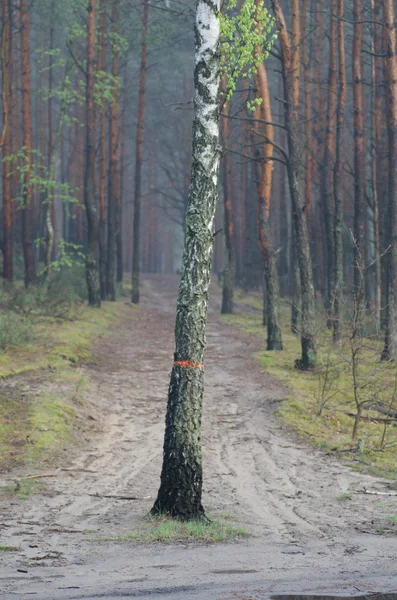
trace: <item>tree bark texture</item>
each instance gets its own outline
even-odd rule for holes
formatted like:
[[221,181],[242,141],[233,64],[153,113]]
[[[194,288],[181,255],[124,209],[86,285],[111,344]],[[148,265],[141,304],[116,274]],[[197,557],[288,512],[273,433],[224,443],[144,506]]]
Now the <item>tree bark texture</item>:
[[87,227],[86,275],[89,305],[93,307],[100,307],[101,301],[99,276],[98,261],[98,219],[95,192],[94,169],[95,152],[94,145],[94,73],[95,51],[96,7],[96,0],[88,0],[87,42],[87,63],[86,106],[85,155],[86,159],[84,175],[84,202],[86,211]]
[[[222,176],[224,219],[224,237],[226,250],[225,257],[225,265],[223,270],[222,287],[222,295],[221,314],[229,314],[233,313],[233,298],[235,278],[235,257],[234,238],[233,215],[230,180],[230,160],[226,147],[222,162]],[[223,143],[226,146],[228,137],[228,119],[224,116],[221,120]],[[227,114],[228,106],[226,102],[223,108],[223,112]]]
[[303,93],[304,107],[305,135],[306,152],[305,153],[305,201],[306,207],[305,209],[309,232],[311,231],[312,211],[313,187],[313,147],[311,97],[311,63],[308,48],[308,38],[310,29],[308,20],[309,12],[309,0],[302,0],[302,24],[301,28],[302,34],[302,53],[301,51],[304,80],[304,89]]
[[[262,147],[262,155],[260,159],[260,177],[257,185],[258,195],[258,220],[259,240],[264,263],[264,322],[267,328],[267,350],[282,350],[282,338],[279,320],[279,288],[277,266],[277,257],[272,247],[270,224],[270,208],[273,172],[273,147],[271,143],[274,139],[274,127],[269,124],[263,124],[263,134],[268,143],[264,143]],[[255,75],[255,86],[257,90],[257,96],[262,99],[262,104],[256,107],[256,118],[271,123],[272,117],[271,103],[267,72],[264,62],[261,62]]]
[[26,286],[34,284],[36,280],[36,270],[33,246],[31,221],[32,217],[33,187],[31,183],[32,171],[32,123],[31,100],[31,79],[30,56],[29,27],[29,0],[21,0],[20,5],[20,43],[21,65],[22,109],[23,144],[25,151],[26,170],[25,171],[23,191],[22,222],[22,240],[25,271],[24,281]]
[[323,213],[324,217],[326,244],[325,258],[326,258],[325,270],[326,274],[326,292],[325,303],[327,314],[327,325],[331,327],[331,315],[333,308],[335,288],[333,263],[334,257],[334,226],[333,175],[335,156],[335,135],[337,104],[337,21],[335,16],[337,12],[337,0],[331,0],[329,11],[329,56],[328,91],[324,155],[322,169],[321,201],[324,209]]
[[175,358],[169,389],[164,446],[164,454],[160,488],[152,512],[156,514],[164,512],[181,519],[201,519],[204,513],[202,505],[202,470],[201,427],[204,374],[203,368],[208,297],[214,241],[214,221],[217,202],[220,155],[219,136],[219,48],[220,24],[219,19],[220,1],[197,0],[195,32],[196,45],[194,78],[195,84],[192,162],[188,207],[186,217],[184,251],[181,278],[179,289],[175,334]]
[[301,359],[296,361],[296,368],[306,370],[314,367],[316,363],[315,328],[314,291],[311,258],[305,212],[305,206],[301,191],[300,173],[301,167],[301,152],[298,127],[299,117],[298,111],[299,101],[299,42],[300,38],[299,23],[299,0],[291,0],[292,34],[290,41],[283,12],[279,0],[272,0],[272,4],[281,47],[284,90],[285,123],[287,131],[288,147],[288,157],[287,166],[292,206],[292,213],[296,246],[295,250],[298,257],[301,282],[301,300],[302,312],[301,341],[302,355]]
[[359,268],[364,236],[365,183],[366,185],[365,172],[365,145],[364,120],[363,64],[362,59],[363,37],[363,29],[362,0],[353,0],[353,15],[354,27],[352,57],[353,61],[353,102],[354,124],[354,278],[353,276],[355,294],[360,287],[361,277]]
[[148,15],[149,7],[148,0],[143,0],[143,29],[142,33],[140,66],[139,89],[138,116],[136,138],[136,156],[135,179],[134,210],[133,239],[133,255],[132,278],[132,302],[138,305],[140,298],[140,292],[139,288],[140,282],[140,231],[141,209],[141,189],[144,135],[144,119],[147,63],[147,43]]
[[108,188],[108,216],[107,261],[107,296],[108,300],[115,301],[116,297],[116,230],[118,220],[117,213],[120,200],[121,185],[119,131],[119,100],[120,94],[119,71],[119,52],[117,38],[119,33],[120,19],[120,0],[113,0],[111,16],[112,24],[112,31],[116,37],[112,51],[112,75],[114,79],[112,99],[109,118],[109,152],[110,158]]
[[338,0],[338,27],[339,81],[338,103],[337,110],[336,143],[334,170],[334,203],[335,207],[334,216],[334,244],[333,249],[334,253],[333,264],[334,274],[333,278],[334,282],[333,337],[335,341],[340,338],[343,303],[343,282],[344,278],[343,267],[343,155],[345,120],[345,113],[347,86],[346,67],[345,44],[344,5],[344,0]]
[[[106,192],[107,170],[107,103],[104,99],[100,109],[99,125],[100,123],[100,139],[99,144],[100,148],[99,171],[99,258],[100,283],[101,298],[106,299],[107,282],[106,277],[107,270],[106,269],[107,260],[106,245]],[[106,42],[107,22],[107,0],[101,0],[100,9],[99,53],[99,70],[104,76],[107,68],[107,46]]]
[[3,25],[1,53],[2,69],[2,95],[3,127],[1,139],[1,154],[3,161],[2,166],[2,190],[3,194],[2,203],[2,226],[3,238],[2,242],[3,260],[3,278],[7,281],[12,282],[13,276],[13,259],[12,226],[11,180],[10,176],[11,170],[8,162],[3,160],[6,158],[12,154],[11,145],[11,122],[12,116],[11,112],[12,84],[11,85],[12,71],[11,12],[9,0],[3,0],[2,9],[2,19]]
[[392,0],[384,0],[383,6],[384,16],[384,32],[386,44],[386,60],[385,58],[387,77],[388,108],[389,158],[389,182],[388,215],[388,238],[390,249],[388,254],[387,275],[387,288],[388,298],[386,332],[383,359],[397,360],[397,59],[396,52],[397,48],[396,39],[395,12]]

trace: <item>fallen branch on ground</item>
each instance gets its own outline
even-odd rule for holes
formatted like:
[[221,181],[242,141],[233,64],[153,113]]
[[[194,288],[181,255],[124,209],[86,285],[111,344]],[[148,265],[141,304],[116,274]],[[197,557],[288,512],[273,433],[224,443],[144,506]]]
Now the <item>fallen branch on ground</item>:
[[368,490],[364,488],[362,492],[362,493],[367,494],[373,495],[390,496],[397,496],[397,492],[385,492],[373,490]]
[[12,481],[14,481],[18,482],[24,480],[31,479],[44,478],[55,477],[59,474],[55,473],[50,473],[52,474],[37,474],[24,477],[13,478]]

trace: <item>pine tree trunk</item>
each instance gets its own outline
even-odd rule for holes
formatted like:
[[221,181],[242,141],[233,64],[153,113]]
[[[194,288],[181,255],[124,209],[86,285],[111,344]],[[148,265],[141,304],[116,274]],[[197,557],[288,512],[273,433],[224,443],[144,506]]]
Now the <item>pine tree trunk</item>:
[[334,219],[334,257],[333,262],[335,291],[333,317],[333,338],[336,342],[340,337],[343,305],[343,285],[344,281],[343,264],[343,192],[342,188],[343,180],[343,157],[345,116],[346,94],[347,90],[346,71],[345,42],[344,9],[344,0],[338,0],[338,40],[339,62],[339,81],[336,136],[336,149],[334,171],[334,202],[335,206]]
[[11,144],[11,97],[12,91],[11,87],[12,69],[11,14],[11,8],[9,0],[3,0],[2,9],[2,18],[3,28],[1,41],[2,45],[1,49],[2,53],[2,95],[3,127],[1,139],[1,154],[3,161],[2,166],[2,190],[3,194],[2,203],[2,226],[3,238],[2,242],[3,260],[3,270],[2,277],[7,281],[12,282],[13,274],[12,220],[11,187],[11,180],[10,176],[11,170],[8,162],[3,160],[12,155]]
[[[106,272],[107,255],[106,248],[106,191],[107,169],[107,103],[104,99],[100,109],[100,138],[99,183],[99,260],[100,280],[101,298],[105,300],[107,287]],[[104,76],[107,68],[107,46],[106,42],[107,22],[107,0],[101,0],[100,9],[99,56],[99,70]]]
[[[53,157],[55,158],[53,132],[53,56],[54,34],[54,0],[51,1],[51,16],[50,39],[49,55],[48,76],[48,101],[47,105],[48,117],[48,143],[47,162],[49,177],[51,180],[55,180],[55,168]],[[53,257],[55,242],[55,230],[54,193],[52,188],[50,188],[45,199],[45,247],[44,264],[46,269],[45,274],[48,275],[51,261]]]
[[312,95],[311,90],[311,64],[308,49],[308,37],[310,29],[308,21],[309,11],[309,0],[303,0],[302,5],[302,60],[304,75],[304,86],[303,97],[304,105],[305,137],[306,148],[305,157],[305,200],[306,208],[305,210],[309,233],[311,231],[312,215],[313,187],[313,144],[311,99]]
[[[112,75],[114,79],[113,91],[109,119],[109,154],[110,158],[108,188],[108,213],[107,218],[108,222],[107,259],[107,299],[111,301],[116,301],[116,250],[118,218],[118,211],[120,200],[121,184],[120,161],[119,118],[120,86],[119,79],[119,50],[117,42],[113,45],[112,54]],[[119,35],[120,19],[120,0],[113,0],[111,18],[113,27],[112,31],[116,37]]]
[[335,289],[334,274],[334,219],[333,196],[333,176],[335,156],[335,134],[337,103],[337,22],[335,17],[337,10],[337,0],[331,0],[330,4],[329,47],[329,58],[328,91],[326,125],[324,156],[322,169],[321,202],[324,207],[326,248],[325,256],[326,256],[325,270],[326,274],[326,292],[325,303],[327,314],[327,326],[331,328],[331,314],[333,309]]
[[181,519],[201,519],[204,513],[202,505],[202,461],[201,438],[202,401],[204,385],[204,372],[203,367],[208,296],[214,240],[214,223],[218,194],[218,182],[220,157],[219,136],[219,20],[220,2],[213,3],[206,0],[197,0],[196,25],[196,53],[193,137],[193,159],[186,222],[184,252],[177,308],[175,335],[176,349],[169,390],[164,447],[164,455],[160,489],[152,511],[156,514],[166,513]]
[[[382,38],[380,25],[373,25],[373,39],[372,50],[375,55],[372,59],[372,141],[372,180],[374,223],[374,245],[375,267],[376,291],[376,319],[378,328],[381,329],[381,311],[382,307],[381,288],[381,256],[379,204],[380,196],[379,192],[381,152],[382,144],[382,61],[380,57],[382,53]],[[371,4],[373,19],[375,23],[379,23],[381,14],[381,4],[380,0],[371,0]]]
[[288,35],[284,15],[281,9],[279,0],[272,0],[281,47],[284,91],[285,124],[287,129],[288,149],[288,156],[287,167],[292,206],[293,223],[301,283],[302,320],[301,331],[301,339],[302,357],[295,363],[297,368],[304,370],[313,368],[316,363],[314,294],[311,258],[305,212],[305,205],[302,197],[300,177],[301,163],[301,150],[299,142],[300,137],[298,128],[299,116],[298,112],[299,98],[299,45],[300,41],[299,12],[299,0],[291,0],[292,29],[291,42]]
[[132,279],[132,302],[138,305],[140,298],[140,292],[139,288],[140,282],[140,241],[141,197],[142,164],[143,158],[144,124],[145,97],[146,83],[147,48],[148,13],[149,9],[148,0],[143,0],[143,26],[141,46],[141,54],[139,88],[138,115],[136,138],[136,158],[135,181],[134,212],[133,237],[133,256]]
[[94,170],[93,166],[95,158],[94,139],[94,76],[96,13],[96,0],[89,0],[88,5],[87,44],[87,73],[86,96],[86,104],[85,108],[86,112],[86,137],[85,156],[86,158],[84,176],[84,200],[87,222],[87,231],[88,237],[86,255],[86,275],[89,305],[93,307],[100,307],[101,301],[99,276],[98,261],[98,219],[95,193]]
[[362,0],[354,0],[353,5],[353,12],[354,30],[352,56],[353,60],[353,102],[354,124],[354,239],[355,243],[354,248],[354,289],[356,294],[360,286],[361,278],[359,267],[364,235],[365,186],[366,182],[365,169],[365,148],[364,125],[364,107],[362,51],[363,43]]
[[31,101],[31,80],[30,57],[29,28],[29,0],[21,0],[20,5],[20,42],[21,64],[22,108],[23,145],[26,153],[26,170],[24,178],[23,195],[22,220],[22,240],[25,270],[25,275],[24,280],[26,287],[36,282],[36,270],[31,227],[31,223],[33,192],[33,186],[31,182],[32,174],[32,124]]
[[[270,208],[273,172],[273,146],[269,143],[264,143],[260,163],[260,176],[258,184],[258,224],[260,245],[264,263],[264,323],[267,327],[267,350],[283,350],[281,330],[279,323],[279,287],[277,267],[277,258],[272,247],[270,224]],[[262,98],[262,104],[256,108],[256,118],[261,118],[269,124],[263,124],[263,134],[269,142],[274,141],[274,127],[270,124],[272,120],[272,113],[267,71],[263,61],[259,66],[255,76],[255,86],[257,90],[257,97]]]
[[127,87],[128,83],[127,72],[127,65],[126,65],[123,79],[122,108],[122,113],[120,139],[120,188],[119,201],[117,213],[116,244],[116,279],[117,283],[122,284],[123,282],[124,266],[123,257],[123,224],[125,221],[125,215],[123,214],[125,210],[124,201],[125,160],[125,154],[126,146],[125,142],[126,138],[126,130],[127,124],[126,120],[127,104]]
[[388,110],[389,156],[389,182],[388,233],[390,249],[388,254],[387,279],[388,304],[385,343],[382,358],[388,360],[397,360],[397,56],[396,31],[394,6],[392,0],[384,0],[383,6],[384,16],[384,32],[386,44],[386,60],[385,58],[387,76]]
[[[324,25],[324,2],[321,0],[312,0],[313,25],[314,29],[312,47],[312,92],[313,108],[312,112],[313,126],[312,151],[313,163],[313,170],[312,177],[313,183],[321,182],[320,165],[317,157],[321,157],[323,153],[324,143],[324,109],[325,105],[324,66],[324,40],[325,36]],[[316,195],[312,203],[312,212],[310,221],[311,226],[309,231],[311,235],[311,245],[314,261],[313,269],[315,285],[315,289],[323,291],[323,248],[321,226],[323,220],[320,209],[319,188],[318,184],[314,186]]]
[[[224,220],[224,237],[226,250],[225,257],[225,265],[223,270],[222,287],[222,297],[221,314],[229,314],[233,313],[233,299],[235,275],[235,257],[234,238],[233,217],[230,180],[230,158],[226,148],[222,161],[222,177]],[[226,146],[228,138],[228,121],[227,117],[222,117],[221,120],[223,143]],[[228,103],[225,103],[223,110],[224,114],[228,112]],[[226,87],[226,81],[223,86]]]

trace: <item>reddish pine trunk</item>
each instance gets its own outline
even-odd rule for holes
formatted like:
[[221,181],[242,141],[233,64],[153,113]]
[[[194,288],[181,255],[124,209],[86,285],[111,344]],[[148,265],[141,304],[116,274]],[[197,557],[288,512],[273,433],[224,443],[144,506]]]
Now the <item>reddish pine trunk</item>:
[[11,13],[9,0],[3,0],[2,15],[3,26],[2,41],[2,57],[3,61],[2,76],[2,95],[3,117],[3,129],[1,141],[1,150],[3,162],[2,167],[2,179],[3,201],[2,213],[3,225],[3,278],[11,283],[13,276],[13,259],[12,236],[12,217],[10,169],[9,164],[3,160],[12,154],[11,145],[11,95],[12,91],[11,87],[12,67],[11,20]]
[[302,309],[301,343],[302,353],[301,359],[296,361],[296,367],[302,369],[309,369],[314,367],[316,363],[314,295],[311,260],[304,203],[301,192],[300,169],[300,163],[301,151],[299,141],[298,123],[299,119],[299,76],[300,58],[299,51],[300,37],[299,0],[291,0],[292,30],[291,38],[289,37],[284,16],[279,0],[271,0],[276,20],[281,49],[284,91],[285,124],[287,129],[288,147],[288,157],[287,166],[292,204],[292,214],[295,239],[295,251],[298,259],[301,283]]
[[[110,157],[109,174],[108,221],[107,269],[107,299],[114,301],[116,298],[116,292],[115,283],[116,275],[115,271],[116,261],[116,242],[117,212],[119,204],[120,192],[120,157],[119,134],[119,111],[120,87],[118,78],[119,74],[119,52],[117,44],[113,47],[112,66],[112,74],[115,79],[113,90],[113,95],[110,110],[109,140],[110,144],[109,153]],[[119,35],[120,5],[120,0],[114,0],[112,6],[111,20],[112,20],[114,34]]]
[[[100,280],[101,298],[106,299],[106,199],[107,161],[107,103],[104,99],[100,109],[99,125],[100,123],[100,149],[99,172],[99,257]],[[101,0],[100,8],[99,55],[99,71],[105,76],[107,65],[106,57],[107,53],[106,35],[107,29],[107,21],[106,0]]]
[[282,342],[281,329],[279,323],[279,288],[277,266],[277,259],[272,246],[270,223],[270,209],[273,174],[273,147],[271,143],[274,139],[274,127],[270,124],[272,120],[271,102],[267,72],[264,62],[259,65],[255,78],[255,86],[258,90],[257,94],[262,100],[262,104],[256,108],[256,118],[268,122],[257,125],[264,137],[265,142],[261,148],[262,154],[260,161],[260,175],[257,187],[257,195],[258,199],[257,206],[259,239],[264,265],[264,323],[267,327],[267,350],[282,350]]
[[362,51],[363,45],[363,25],[362,0],[354,0],[353,5],[353,10],[354,30],[352,56],[353,62],[353,91],[354,133],[354,236],[355,240],[354,251],[354,285],[355,293],[359,290],[361,281],[361,276],[359,268],[363,248],[364,230],[365,192],[366,175],[365,172],[365,147],[364,124],[364,106],[363,73]]

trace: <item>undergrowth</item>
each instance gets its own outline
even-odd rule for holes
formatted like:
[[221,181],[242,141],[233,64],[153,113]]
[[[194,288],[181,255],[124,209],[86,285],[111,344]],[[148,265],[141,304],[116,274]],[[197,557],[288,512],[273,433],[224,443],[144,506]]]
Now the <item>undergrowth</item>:
[[[50,286],[25,289],[18,284],[0,291],[0,377],[3,381],[0,397],[0,465],[26,466],[47,460],[75,440],[85,414],[82,410],[84,396],[83,392],[87,382],[80,365],[88,361],[94,361],[93,344],[95,339],[108,335],[112,328],[121,318],[129,317],[134,309],[122,303],[104,302],[101,309],[92,309],[82,303],[76,289],[71,285],[63,286],[57,291]],[[26,494],[20,488],[13,491],[22,497]],[[9,378],[16,375],[20,376],[17,381],[8,382]],[[26,488],[34,489],[34,485],[24,484]]]
[[[331,350],[330,333],[323,325],[318,334],[318,366],[315,372],[304,372],[294,369],[295,359],[301,355],[300,339],[290,332],[290,305],[283,300],[280,309],[284,350],[280,352],[260,351],[256,356],[266,372],[284,383],[289,391],[287,401],[280,405],[279,414],[286,423],[297,432],[309,438],[313,444],[326,451],[334,452],[354,468],[389,478],[397,479],[395,452],[397,444],[397,423],[387,419],[374,410],[364,408],[360,417],[356,441],[351,439],[356,409],[353,392],[351,366],[346,358],[346,348]],[[364,403],[367,395],[386,404],[392,395],[396,374],[396,366],[390,363],[381,363],[379,359],[382,345],[371,342],[371,347],[363,348],[360,366]],[[236,301],[254,310],[223,316],[223,320],[249,334],[262,339],[265,345],[266,331],[262,324],[262,301],[258,296],[245,294],[239,291]],[[324,383],[325,371],[329,381]]]

